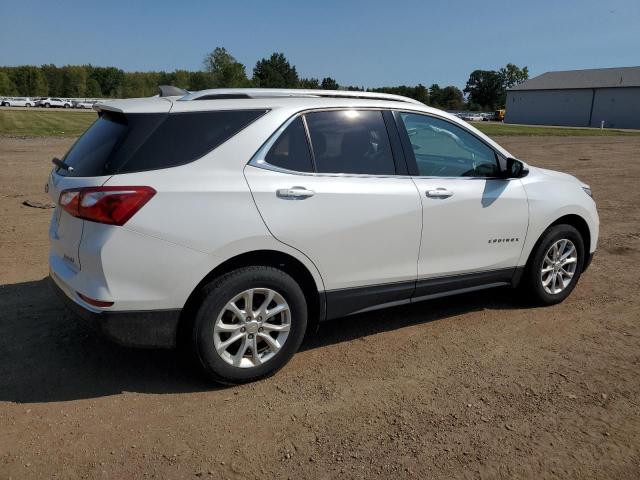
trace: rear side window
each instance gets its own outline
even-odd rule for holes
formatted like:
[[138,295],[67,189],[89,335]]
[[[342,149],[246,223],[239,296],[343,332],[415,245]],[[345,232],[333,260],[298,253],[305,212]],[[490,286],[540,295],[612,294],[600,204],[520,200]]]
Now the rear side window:
[[162,114],[130,114],[126,115],[104,111],[100,117],[74,145],[64,158],[65,163],[73,167],[72,173],[59,168],[57,173],[61,175],[84,176],[98,176],[166,168],[189,163],[207,154],[264,114],[267,110],[235,110]]
[[233,136],[250,123],[266,112],[264,111],[244,110],[234,111],[213,111],[169,114],[166,120],[160,124],[149,138],[122,168],[119,173],[165,168],[185,164],[200,158],[214,149]]
[[311,140],[315,163],[318,173],[337,173],[383,175],[395,175],[395,167],[388,135],[381,111],[365,110],[341,110],[339,111],[311,112],[305,115]]
[[271,148],[265,157],[265,161],[270,164],[284,169],[301,172],[313,172],[313,166],[306,134],[304,126],[301,118],[297,117],[285,130]]

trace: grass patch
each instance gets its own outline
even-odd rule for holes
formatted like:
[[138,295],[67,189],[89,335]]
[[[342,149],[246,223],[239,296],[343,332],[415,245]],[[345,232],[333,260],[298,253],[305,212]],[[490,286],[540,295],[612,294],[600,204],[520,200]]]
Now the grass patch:
[[2,109],[0,112],[0,135],[33,136],[71,136],[76,137],[83,133],[97,117],[96,113],[92,111],[42,110],[6,110]]
[[575,136],[636,136],[640,135],[640,131],[613,129],[609,129],[569,127],[555,127],[539,126],[517,125],[506,124],[495,122],[469,122],[476,128],[489,136],[560,136],[564,137]]

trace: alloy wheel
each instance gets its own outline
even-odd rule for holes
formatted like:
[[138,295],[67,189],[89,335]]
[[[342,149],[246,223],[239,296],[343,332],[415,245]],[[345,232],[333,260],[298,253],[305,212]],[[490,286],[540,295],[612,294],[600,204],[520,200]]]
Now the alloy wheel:
[[227,363],[238,368],[250,368],[259,366],[269,361],[280,351],[287,339],[291,325],[291,310],[283,296],[276,291],[268,288],[253,288],[240,293],[227,302],[218,316],[214,326],[214,347],[217,354]]
[[560,239],[551,245],[545,254],[542,264],[540,275],[540,279],[543,287],[546,292],[553,295],[558,294],[565,290],[571,283],[576,272],[578,260],[578,254],[575,245],[569,239]]

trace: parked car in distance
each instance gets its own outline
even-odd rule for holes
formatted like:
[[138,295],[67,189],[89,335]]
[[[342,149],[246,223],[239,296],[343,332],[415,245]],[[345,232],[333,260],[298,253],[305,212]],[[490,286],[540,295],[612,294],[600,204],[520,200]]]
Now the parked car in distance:
[[4,97],[2,101],[1,105],[7,107],[11,106],[16,107],[33,107],[36,103],[35,99],[27,97]]
[[504,109],[500,109],[490,113],[483,114],[484,118],[482,119],[485,121],[497,121],[501,122],[504,121],[505,114],[506,110]]
[[378,93],[312,90],[222,89],[179,94],[174,87],[157,97],[103,102],[96,106],[99,117],[62,159],[56,159],[45,189],[57,204],[51,219],[49,265],[53,286],[72,309],[122,345],[184,348],[211,379],[230,385],[268,377],[287,363],[299,347],[307,330],[318,322],[370,310],[500,286],[517,287],[533,304],[550,305],[565,300],[589,265],[598,241],[599,219],[590,187],[569,174],[529,166],[465,121],[406,97]]
[[478,113],[468,113],[464,115],[461,118],[466,121],[482,121],[484,120],[484,116],[482,114]]
[[72,101],[73,108],[82,109],[89,109],[93,108],[94,103],[96,103],[95,101],[81,100],[77,101]]
[[71,108],[72,104],[70,100],[58,98],[50,97],[43,97],[38,102],[38,106],[46,108],[56,107],[61,108]]

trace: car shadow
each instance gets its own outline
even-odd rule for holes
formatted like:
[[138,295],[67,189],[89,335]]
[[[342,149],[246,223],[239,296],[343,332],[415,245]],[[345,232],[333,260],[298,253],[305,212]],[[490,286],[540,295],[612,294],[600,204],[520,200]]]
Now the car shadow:
[[338,343],[350,341],[355,339],[434,321],[482,310],[506,310],[524,308],[523,302],[518,298],[515,290],[508,287],[484,290],[452,296],[448,296],[396,307],[377,310],[336,319],[320,323],[318,330],[308,334],[300,350],[303,351]]
[[[67,310],[56,296],[46,278],[42,280],[0,286],[0,400],[21,403],[52,402],[101,397],[128,391],[142,393],[185,393],[226,388],[213,385],[201,376],[174,350],[150,349],[135,349],[118,346],[101,337]],[[454,302],[447,298],[423,303],[376,311],[322,323],[318,331],[310,332],[301,349],[309,350],[404,327],[433,321],[477,310],[520,308],[520,304],[510,294],[511,290],[495,290],[458,296]]]

